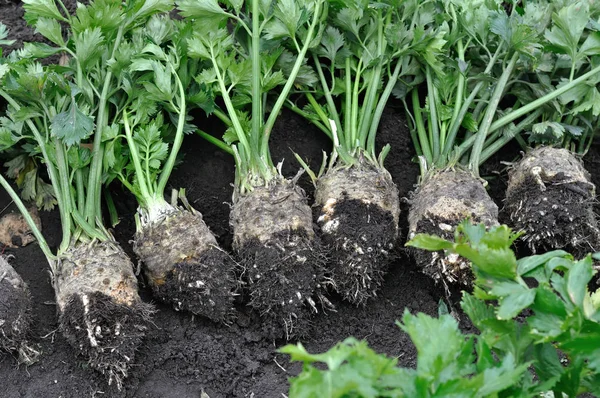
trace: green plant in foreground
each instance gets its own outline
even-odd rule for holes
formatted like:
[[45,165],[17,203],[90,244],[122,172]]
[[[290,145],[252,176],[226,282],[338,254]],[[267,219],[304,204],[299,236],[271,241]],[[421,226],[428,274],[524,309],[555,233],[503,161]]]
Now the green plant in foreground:
[[[471,261],[476,280],[473,294],[464,292],[460,305],[478,331],[478,335],[461,333],[456,322],[450,315],[442,314],[437,319],[424,314],[411,315],[407,310],[398,326],[409,334],[418,351],[416,369],[398,368],[396,359],[377,354],[367,347],[366,343],[349,338],[324,354],[309,354],[301,344],[284,346],[280,351],[291,355],[291,359],[304,362],[303,373],[291,379],[290,397],[504,397],[533,397],[551,391],[555,397],[572,396],[587,392],[600,395],[600,292],[588,292],[588,283],[594,274],[591,254],[578,261],[563,250],[517,259],[510,246],[518,236],[505,226],[494,227],[487,231],[484,225],[472,225],[466,220],[456,229],[454,242],[426,234],[416,235],[407,245],[433,251],[444,250],[449,254],[458,254]],[[320,370],[314,366],[316,362],[326,363],[328,370]]]

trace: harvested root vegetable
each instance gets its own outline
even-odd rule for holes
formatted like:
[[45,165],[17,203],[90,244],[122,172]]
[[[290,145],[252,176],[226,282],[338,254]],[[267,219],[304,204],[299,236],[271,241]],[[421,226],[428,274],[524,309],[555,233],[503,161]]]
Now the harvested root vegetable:
[[[205,223],[200,213],[190,206],[182,192],[179,197],[186,207],[177,206],[178,195],[175,190],[170,205],[164,198],[165,189],[183,141],[186,112],[186,101],[184,89],[173,65],[167,60],[164,67],[170,73],[178,94],[174,100],[175,112],[178,120],[174,140],[168,157],[164,163],[156,156],[157,152],[167,153],[169,147],[161,138],[160,131],[168,127],[163,124],[163,118],[158,114],[147,126],[130,125],[127,112],[123,112],[123,122],[132,165],[135,172],[128,175],[117,175],[138,199],[137,231],[134,240],[134,250],[142,263],[142,268],[155,297],[164,302],[172,305],[174,309],[186,311],[209,318],[214,321],[229,323],[235,314],[233,302],[237,285],[235,278],[235,261],[219,247],[216,238]],[[155,106],[167,107],[165,103],[156,102]],[[131,106],[133,115],[137,117],[135,106]],[[141,90],[138,95],[145,96]]]
[[7,261],[7,256],[0,256],[0,350],[18,353],[18,357],[19,363],[24,363],[28,365],[34,363],[39,354],[33,347],[28,344],[28,340],[31,322],[31,297],[30,292],[26,284],[21,277]]
[[324,247],[329,255],[328,272],[335,290],[346,300],[357,305],[364,305],[369,298],[374,297],[381,286],[399,236],[398,224],[400,209],[398,190],[383,162],[392,147],[385,145],[379,152],[376,138],[382,114],[394,89],[401,82],[410,79],[416,65],[414,57],[434,50],[437,31],[428,28],[417,37],[413,32],[427,23],[426,19],[412,18],[415,11],[408,3],[400,3],[396,6],[384,5],[376,1],[331,3],[329,11],[331,24],[325,28],[320,44],[310,49],[312,65],[318,80],[313,83],[306,83],[298,104],[288,100],[287,106],[322,130],[333,141],[333,151],[317,173],[312,172],[301,158],[296,157],[310,175],[315,186],[316,220]]
[[567,149],[541,146],[527,153],[524,158],[514,165],[510,171],[505,203],[502,213],[512,227],[525,233],[523,238],[533,252],[563,248],[572,251],[579,255],[597,250],[600,246],[600,232],[593,207],[595,200],[595,186],[590,180],[589,173],[585,170],[581,161]]
[[60,330],[72,346],[89,361],[89,365],[107,376],[110,383],[115,382],[119,390],[135,358],[135,354],[145,334],[153,307],[141,301],[137,291],[137,280],[133,272],[133,264],[116,241],[107,240],[102,242],[80,243],[64,252],[56,263],[54,273],[54,283],[59,316]]
[[248,279],[248,287],[251,297],[250,305],[268,317],[283,322],[288,335],[293,334],[299,320],[303,322],[306,302],[312,311],[318,311],[313,296],[324,299],[320,294],[324,284],[323,265],[323,258],[313,230],[312,213],[302,189],[297,186],[296,182],[281,178],[272,182],[269,187],[258,187],[251,191],[235,197],[230,217],[230,223],[234,232],[233,248],[237,252]]
[[[198,70],[199,74],[192,84],[200,83],[188,91],[204,93],[190,98],[196,105],[220,118],[228,127],[222,140],[201,132],[203,137],[234,156],[236,171],[230,222],[234,234],[233,248],[244,271],[244,277],[250,297],[250,305],[260,313],[269,334],[277,338],[284,333],[287,338],[308,331],[310,315],[318,310],[317,303],[327,306],[329,302],[323,298],[320,290],[326,282],[323,275],[321,250],[313,229],[312,212],[301,189],[296,184],[296,179],[286,179],[273,161],[269,147],[269,139],[276,120],[297,78],[301,77],[307,52],[320,31],[327,5],[325,0],[300,0],[289,4],[279,1],[267,4],[256,1],[236,5],[231,2],[220,2],[220,30],[215,35],[214,26],[202,22],[205,12],[194,0],[179,0],[180,13],[193,25],[194,34],[188,41],[188,54],[191,59],[199,59],[203,70],[194,65],[188,70]],[[272,51],[285,44],[296,44],[295,53],[282,50]],[[275,26],[285,26],[289,28],[273,34]],[[212,102],[215,97],[222,97],[222,102]],[[204,76],[214,76],[210,81]],[[282,90],[272,90],[280,85]],[[250,109],[242,109],[246,103]],[[294,10],[291,16],[289,6]]]
[[390,258],[390,253],[398,237],[398,220],[400,212],[398,191],[389,174],[384,168],[377,167],[366,161],[359,161],[354,166],[333,168],[317,180],[315,195],[315,203],[319,210],[317,221],[320,228],[323,242],[329,249],[329,270],[337,291],[347,300],[360,305],[375,294],[381,284]]
[[192,208],[184,209],[170,206],[169,210],[157,220],[141,222],[141,227],[136,234],[134,242],[134,250],[144,265],[143,270],[155,297],[167,303],[171,303],[176,310],[183,310],[202,315],[216,321],[229,322],[234,314],[233,306],[234,288],[236,284],[234,271],[235,263],[229,255],[219,247],[215,237],[202,219],[201,214]]
[[[48,40],[44,52],[18,52],[3,64],[5,72],[0,78],[0,95],[7,104],[6,115],[1,121],[14,123],[22,116],[19,129],[14,131],[14,144],[37,149],[26,152],[45,168],[44,176],[50,183],[42,186],[52,203],[37,200],[38,207],[56,202],[61,221],[62,239],[55,252],[50,249],[35,221],[11,186],[0,175],[0,183],[8,192],[27,222],[50,266],[62,334],[91,367],[106,375],[109,383],[121,389],[150,322],[151,305],[143,303],[139,297],[132,263],[104,224],[103,198],[109,198],[109,191],[102,189],[120,174],[132,174],[123,140],[121,115],[135,107],[134,124],[147,135],[136,137],[147,149],[144,155],[153,165],[165,159],[169,153],[164,143],[153,141],[161,137],[161,131],[150,128],[150,120],[159,119],[164,111],[156,102],[167,101],[173,106],[168,110],[174,113],[185,108],[178,100],[175,89],[161,96],[152,79],[160,74],[160,90],[171,90],[174,56],[163,51],[160,44],[173,49],[167,35],[178,30],[168,16],[174,5],[170,2],[131,1],[122,7],[113,2],[91,0],[78,6],[74,17],[59,2],[48,0],[42,8],[36,0],[25,0],[25,18]],[[39,58],[58,53],[69,53],[60,66],[38,62]],[[112,201],[107,199],[106,206],[113,221],[117,219]],[[166,185],[166,176],[158,183],[159,191]],[[142,175],[148,183],[155,185],[150,175]],[[174,154],[167,161],[171,168],[175,161]]]
[[[489,196],[480,179],[475,177],[469,171],[447,169],[430,174],[411,196],[411,207],[409,213],[409,239],[420,233],[434,235],[447,239],[453,239],[456,226],[467,218],[475,224],[483,223],[487,228],[498,224],[498,208]],[[422,271],[437,282],[470,286],[473,280],[470,263],[465,259],[455,254],[446,255],[442,252],[432,252],[415,249],[413,253],[418,266],[422,267]]]
[[[439,38],[443,45],[431,59],[422,59],[421,73],[427,84],[426,105],[422,108],[418,90],[412,90],[412,106],[405,104],[407,109],[412,109],[409,120],[413,122],[414,131],[412,135],[421,168],[421,185],[413,196],[409,220],[412,238],[417,233],[439,234],[446,237],[457,227],[462,217],[489,227],[497,223],[497,208],[489,198],[479,179],[479,169],[483,163],[515,137],[524,145],[521,135],[547,110],[543,106],[576,87],[586,86],[586,81],[600,72],[600,67],[593,68],[575,78],[573,67],[568,83],[560,76],[555,85],[546,83],[530,89],[529,74],[539,74],[528,60],[539,55],[533,49],[551,49],[558,30],[570,23],[554,20],[560,15],[579,12],[579,8],[556,10],[552,20],[537,20],[535,7],[524,9],[523,13],[509,13],[492,5],[483,4],[474,9],[469,2],[451,3],[444,5],[443,17],[450,28]],[[454,255],[443,257],[414,250],[418,265],[428,274],[447,283],[469,285],[472,278],[464,261]],[[491,29],[487,36],[480,36],[473,27],[474,20],[480,26],[502,26],[507,29]],[[496,48],[495,53],[488,57],[464,57],[481,52],[483,48]],[[521,97],[527,90],[531,90],[531,98]],[[447,170],[461,168],[464,172],[452,173]],[[555,119],[555,115],[546,115],[546,121]],[[550,59],[555,55],[543,53]]]

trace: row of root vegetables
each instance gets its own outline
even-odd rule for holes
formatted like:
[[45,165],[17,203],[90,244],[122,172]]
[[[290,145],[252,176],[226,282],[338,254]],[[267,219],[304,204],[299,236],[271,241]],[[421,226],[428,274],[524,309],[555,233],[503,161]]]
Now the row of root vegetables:
[[[600,43],[600,9],[592,2],[531,1],[526,7],[504,7],[502,3],[453,0],[364,0],[182,1],[96,0],[78,6],[72,15],[60,0],[25,0],[25,18],[47,41],[25,44],[0,62],[0,94],[6,105],[0,124],[0,143],[18,190],[1,177],[0,181],[24,215],[50,265],[62,334],[92,365],[120,388],[151,319],[152,307],[139,298],[133,264],[109,231],[119,218],[108,185],[119,185],[135,196],[139,205],[133,247],[154,297],[179,309],[228,324],[235,316],[234,297],[242,287],[249,292],[249,303],[277,333],[290,337],[306,328],[312,315],[332,306],[326,295],[331,289],[358,306],[375,296],[399,242],[400,195],[383,163],[395,150],[388,145],[376,153],[375,140],[382,113],[392,95],[404,105],[422,174],[411,200],[409,237],[421,231],[447,237],[464,217],[490,226],[498,224],[498,211],[479,176],[479,167],[513,138],[526,150],[539,145],[512,168],[504,213],[513,228],[526,231],[524,237],[534,251],[563,246],[587,252],[597,247],[598,231],[591,206],[596,190],[574,154],[584,154],[593,139],[597,117]],[[198,134],[232,156],[236,169],[230,220],[234,254],[222,250],[199,212],[189,205],[182,190],[165,191],[186,134]],[[303,158],[295,157],[315,185],[315,215],[296,179],[282,176],[280,159],[272,159],[268,143],[276,120],[284,107],[306,118],[333,141],[333,151],[324,155],[320,171],[311,170]],[[470,284],[469,266],[460,257],[414,252],[422,270],[444,284]],[[31,199],[42,209],[59,208],[63,241],[52,251],[22,201]],[[25,342],[17,339],[26,329],[26,304],[2,330],[10,342],[3,346],[32,356]],[[190,115],[196,108],[225,125],[223,137],[204,131]],[[24,304],[28,299],[23,282],[7,263],[6,282]],[[0,45],[10,45],[10,33],[0,28]],[[39,62],[58,54],[60,63]]]

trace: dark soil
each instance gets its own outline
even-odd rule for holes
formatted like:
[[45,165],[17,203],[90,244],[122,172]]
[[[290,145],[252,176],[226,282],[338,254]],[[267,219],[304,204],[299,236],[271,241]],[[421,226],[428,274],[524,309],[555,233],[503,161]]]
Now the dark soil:
[[[61,397],[66,398],[97,397],[198,398],[203,390],[211,397],[282,397],[288,390],[287,378],[301,371],[298,363],[290,364],[287,356],[275,353],[286,341],[265,337],[260,316],[249,308],[247,297],[237,297],[238,318],[229,327],[181,312],[174,312],[170,306],[158,304],[152,327],[147,331],[121,392],[107,385],[105,378],[80,358],[58,329],[57,311],[46,260],[35,243],[26,247],[4,252],[15,255],[13,265],[30,287],[33,299],[33,320],[32,343],[39,344],[42,350],[39,362],[26,368],[17,366],[15,358],[7,355],[0,356],[0,379],[2,383],[1,397]],[[417,269],[403,250],[389,268],[377,298],[368,301],[366,306],[358,308],[343,301],[333,293],[329,296],[338,311],[317,314],[312,320],[312,326],[302,342],[310,352],[322,352],[348,336],[367,340],[374,349],[398,358],[402,366],[415,367],[416,351],[409,338],[393,324],[407,310],[435,315],[444,290]],[[187,136],[184,146],[185,159],[171,180],[172,188],[184,187],[190,203],[201,212],[224,249],[231,250],[232,235],[228,226],[234,168],[232,158],[196,136]],[[291,177],[299,169],[291,151],[299,153],[316,170],[320,165],[323,150],[329,151],[330,145],[326,138],[300,118],[286,113],[280,118],[272,137],[272,154],[274,159],[286,158],[283,173]],[[383,119],[379,142],[393,145],[386,165],[398,187],[401,197],[406,197],[417,181],[418,167],[412,160],[414,154],[401,108],[390,108]],[[128,253],[132,254],[130,240],[135,232],[133,217],[136,205],[132,198],[116,190],[114,195],[122,220],[115,228],[114,234]],[[23,28],[22,11],[16,3],[0,3],[0,20],[9,26],[13,38],[31,39],[31,31]],[[49,245],[55,249],[60,239],[60,221],[57,212],[41,212],[41,218]],[[400,219],[401,236],[407,236],[407,203],[403,201]],[[300,183],[311,199],[312,188],[308,179],[304,176]],[[495,176],[490,184],[499,192],[504,180]],[[10,202],[9,196],[0,191],[0,210]],[[141,296],[146,301],[152,301],[149,288],[142,286]],[[503,153],[500,160],[513,160],[516,152]],[[493,197],[500,206],[501,197],[497,195]],[[496,162],[493,171],[502,167]]]
[[[335,284],[335,290],[348,300],[359,305],[376,296],[388,266],[393,257],[391,251],[396,243],[396,224],[392,213],[375,204],[367,204],[361,200],[351,199],[345,199],[337,202],[331,217],[339,223],[335,230],[330,233],[322,233],[323,244],[330,249],[328,255],[329,259],[328,266]],[[402,242],[397,242],[400,247]]]
[[32,304],[29,289],[16,273],[10,267],[5,259],[0,259],[3,263],[0,267],[0,295],[3,299],[0,303],[0,351],[12,352],[16,353],[23,343],[27,340],[31,321],[31,310]]

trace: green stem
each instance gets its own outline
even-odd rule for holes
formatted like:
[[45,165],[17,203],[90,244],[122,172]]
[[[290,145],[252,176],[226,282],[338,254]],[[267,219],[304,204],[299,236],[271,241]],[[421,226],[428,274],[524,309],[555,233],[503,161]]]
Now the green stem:
[[127,112],[123,110],[123,118],[124,126],[126,134],[126,139],[130,150],[131,156],[133,162],[137,177],[138,186],[142,197],[140,199],[140,205],[146,209],[151,201],[152,196],[150,193],[149,188],[146,184],[146,179],[144,176],[144,172],[142,167],[138,150],[133,138],[130,126],[128,119]]
[[[454,144],[460,127],[472,103],[483,86],[485,82],[479,82],[473,89],[471,93],[460,109],[457,118],[453,119],[450,127],[444,147],[443,152],[445,154],[444,158],[448,158],[448,154],[453,150]],[[502,46],[498,46],[496,51],[490,60],[484,72],[485,74],[489,74],[496,62],[496,60],[499,56]]]
[[351,104],[352,102],[351,125],[351,132],[346,134],[347,138],[346,142],[347,144],[347,150],[350,151],[354,146],[357,138],[358,130],[357,132],[358,122],[358,110],[360,87],[361,86],[360,81],[362,73],[362,59],[360,59],[358,64],[352,92],[352,97]]
[[[101,218],[100,198],[102,171],[102,162],[104,151],[102,140],[102,133],[107,119],[108,93],[110,89],[112,77],[112,73],[109,69],[106,74],[100,99],[96,123],[96,129],[93,142],[92,157],[87,187],[88,187],[88,193],[84,217],[89,222],[94,223]],[[123,31],[127,23],[120,24],[110,58],[113,59],[116,50],[120,45],[122,39]]]
[[[297,106],[289,101],[285,104],[287,104],[288,109],[292,110],[292,111],[306,119],[311,121],[314,125],[327,135],[329,138],[333,140],[332,132],[331,132],[329,127],[325,127],[323,123],[317,120],[310,120],[310,115],[302,109]],[[326,125],[329,126],[329,123]]]
[[80,212],[83,212],[85,208],[85,189],[84,184],[83,173],[82,169],[77,169],[75,172],[75,176],[77,196],[77,207]]
[[412,91],[412,100],[413,110],[415,121],[415,125],[417,133],[423,154],[429,166],[433,165],[433,157],[431,151],[430,143],[427,135],[427,131],[425,127],[422,115],[422,110],[420,106],[418,95],[418,91],[414,88]]
[[[72,214],[74,205],[71,193],[71,184],[69,180],[68,166],[65,154],[64,144],[57,139],[53,139],[53,144],[55,148],[57,168],[58,170],[60,182],[60,187],[64,201],[64,210],[67,215]],[[62,225],[62,235],[63,235],[60,247],[60,251],[63,251],[67,249],[71,242],[71,217],[65,217],[64,222],[66,223]]]
[[505,87],[519,58],[519,53],[515,52],[499,79],[494,90],[491,98],[486,110],[482,123],[479,127],[478,131],[475,135],[475,141],[471,153],[469,164],[469,168],[475,176],[479,176],[479,170],[480,158],[486,138],[491,131],[490,130],[491,125],[494,118],[500,101],[504,92]]
[[493,131],[503,127],[518,118],[524,115],[558,97],[573,88],[584,82],[594,75],[600,72],[600,66],[596,67],[578,78],[559,88],[516,110],[507,114],[499,119],[491,125],[490,130]]
[[242,127],[228,91],[225,85],[224,80],[216,59],[213,48],[211,46],[211,60],[216,73],[217,79],[223,100],[233,127],[241,144],[250,155],[252,153],[251,148],[246,137],[246,133]]
[[[316,67],[323,91],[328,107],[329,113],[334,121],[337,127],[338,134],[341,132],[342,126],[339,115],[332,96],[331,91],[328,85],[323,71],[317,56],[313,53],[313,60]],[[323,120],[325,126],[329,126],[329,122],[327,117],[327,120]]]
[[[366,147],[368,136],[371,126],[374,109],[376,106],[378,93],[383,67],[381,58],[374,67],[374,71],[368,84],[368,88],[363,107],[362,106],[359,123],[359,139],[361,149],[366,149]],[[378,54],[383,54],[385,46],[383,27],[389,25],[391,13],[388,13],[384,24],[381,18],[381,12],[379,9],[378,14],[378,18],[382,23],[378,23],[377,39],[377,48]]]
[[185,92],[182,83],[177,74],[174,74],[179,90],[180,95],[179,114],[178,124],[174,141],[167,161],[160,175],[157,190],[157,197],[163,198],[165,188],[175,165],[176,159],[182,144],[184,136],[184,131],[186,116]]
[[262,124],[264,120],[262,117],[262,94],[261,75],[260,34],[260,13],[259,0],[252,0],[252,24],[251,47],[251,55],[252,77],[251,87],[252,109],[252,115],[251,119],[252,127],[252,136],[260,138],[251,141],[254,153],[259,153]]
[[45,239],[23,203],[21,199],[2,175],[0,175],[0,184],[8,193],[18,208],[30,228],[46,258],[47,258],[50,263],[55,260],[56,260],[56,256],[52,253]]
[[306,57],[306,54],[315,34],[315,29],[321,17],[322,0],[317,0],[313,12],[313,19],[310,25],[301,51],[298,55],[294,66],[286,83],[281,91],[275,104],[274,104],[268,119],[264,126],[264,135],[262,143],[261,153],[267,158],[270,157],[269,153],[268,144],[269,138],[276,119],[284,104],[294,84],[301,67]]
[[437,110],[437,90],[433,83],[431,72],[431,69],[428,65],[426,68],[426,78],[428,93],[428,98],[430,130],[432,140],[433,158],[433,162],[436,163],[438,161],[440,153],[440,139],[438,119]]
[[[345,84],[344,123],[344,128],[342,132],[343,136],[347,136],[351,134],[352,110],[352,90],[351,67],[351,57],[346,57],[345,66]],[[347,142],[345,137],[342,137],[343,142]]]
[[195,132],[204,139],[230,155],[233,155],[234,153],[230,146],[221,140],[199,129],[196,129]]
[[[323,110],[319,104],[311,93],[306,93],[305,95],[309,102],[313,107],[318,116],[321,120],[321,123],[326,126],[330,125],[328,116]],[[338,128],[337,132],[338,130],[339,132],[339,126]]]
[[400,59],[397,63],[391,78],[389,79],[385,88],[381,95],[374,113],[368,135],[367,152],[374,156],[375,154],[375,140],[382,114],[398,79],[402,66]]
[[225,112],[223,112],[220,108],[216,107],[215,107],[213,111],[213,112],[217,118],[221,120],[227,127],[231,127],[232,126],[232,122]]

